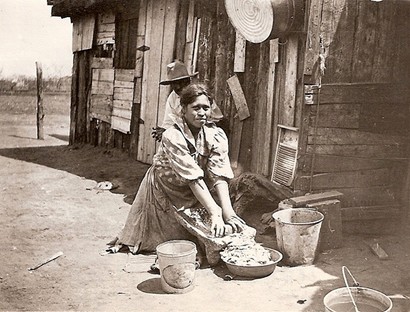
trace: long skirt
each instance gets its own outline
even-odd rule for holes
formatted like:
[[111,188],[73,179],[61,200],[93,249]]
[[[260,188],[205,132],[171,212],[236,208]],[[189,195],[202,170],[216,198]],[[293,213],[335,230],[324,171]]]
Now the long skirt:
[[172,204],[155,177],[155,168],[150,166],[142,182],[132,205],[125,224],[115,243],[117,245],[127,245],[133,253],[145,251],[155,251],[157,245],[168,240],[185,239],[194,241],[197,239],[191,234],[177,221]]

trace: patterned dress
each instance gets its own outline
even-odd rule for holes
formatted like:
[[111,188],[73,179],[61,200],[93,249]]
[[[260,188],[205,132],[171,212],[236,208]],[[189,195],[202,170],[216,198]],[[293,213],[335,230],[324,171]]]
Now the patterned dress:
[[118,238],[116,245],[127,245],[133,253],[144,251],[155,251],[156,246],[164,241],[176,239],[195,239],[177,220],[172,209],[186,207],[198,207],[199,203],[189,187],[190,182],[199,179],[204,179],[211,191],[214,183],[222,178],[227,179],[234,178],[228,155],[228,142],[224,131],[211,122],[202,127],[196,140],[194,138],[186,123],[180,117],[173,126],[165,131],[158,151],[153,160],[153,164],[147,171],[132,205],[125,225]]

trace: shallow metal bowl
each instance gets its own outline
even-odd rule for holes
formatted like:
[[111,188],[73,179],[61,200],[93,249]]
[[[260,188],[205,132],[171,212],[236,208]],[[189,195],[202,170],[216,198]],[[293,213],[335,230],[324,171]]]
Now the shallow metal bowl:
[[222,259],[231,273],[236,276],[246,277],[253,278],[258,278],[265,277],[271,275],[274,271],[278,263],[282,260],[283,256],[279,251],[269,248],[263,247],[270,252],[272,260],[273,261],[267,264],[255,265],[239,265],[228,262]]

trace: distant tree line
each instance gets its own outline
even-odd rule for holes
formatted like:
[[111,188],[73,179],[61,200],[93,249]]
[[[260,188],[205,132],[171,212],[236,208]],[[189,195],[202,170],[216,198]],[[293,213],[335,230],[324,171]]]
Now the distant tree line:
[[[35,77],[19,76],[11,78],[5,78],[0,76],[0,93],[27,93],[36,92],[36,87],[37,83]],[[67,76],[63,77],[53,77],[43,78],[43,90],[46,92],[70,92],[71,88],[71,76]]]

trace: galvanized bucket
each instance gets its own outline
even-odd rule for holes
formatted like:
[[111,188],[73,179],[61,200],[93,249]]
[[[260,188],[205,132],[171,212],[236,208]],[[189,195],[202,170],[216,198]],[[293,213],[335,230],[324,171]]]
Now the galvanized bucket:
[[194,286],[194,282],[196,266],[196,245],[192,242],[184,240],[171,240],[158,245],[156,249],[161,278],[161,286],[166,293],[170,293],[179,294],[188,292],[192,290]]
[[[355,312],[388,312],[392,311],[393,304],[390,298],[384,294],[376,290],[364,287],[360,287],[350,272],[345,266],[342,269],[346,287],[336,289],[328,293],[324,298],[325,311],[330,312],[346,312],[350,311]],[[348,285],[346,277],[346,271],[350,274],[354,281],[354,286],[352,287]]]
[[315,210],[306,208],[292,208],[276,211],[272,216],[275,221],[276,235],[278,248],[283,255],[283,262],[288,265],[292,266],[301,265],[309,265],[314,262],[318,245],[321,225],[324,218],[323,214]]

